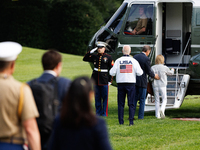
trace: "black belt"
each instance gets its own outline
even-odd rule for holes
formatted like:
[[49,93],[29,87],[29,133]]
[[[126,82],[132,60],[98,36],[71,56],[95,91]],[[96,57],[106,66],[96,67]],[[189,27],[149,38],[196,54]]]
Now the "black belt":
[[122,86],[134,86],[136,84],[134,83],[117,83],[117,85]]
[[27,143],[24,141],[27,141],[23,138],[15,137],[11,137],[9,138],[0,138],[0,142],[10,143],[17,144],[22,144]]

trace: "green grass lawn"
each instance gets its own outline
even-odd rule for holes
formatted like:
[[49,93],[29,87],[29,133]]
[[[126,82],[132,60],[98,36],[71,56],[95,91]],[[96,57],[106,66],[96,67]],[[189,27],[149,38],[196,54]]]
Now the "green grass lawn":
[[[133,126],[129,126],[128,115],[128,107],[126,102],[124,114],[124,125],[120,126],[118,122],[117,99],[117,88],[113,86],[109,86],[109,116],[105,118],[107,125],[110,139],[113,149],[118,150],[125,150],[142,149],[146,150],[150,149],[171,150],[196,150],[200,149],[200,122],[196,121],[184,121],[174,120],[171,118],[176,118],[193,117],[200,118],[200,96],[197,95],[193,96],[187,96],[184,101],[180,109],[166,110],[166,119],[155,119],[155,112],[146,112],[145,115],[144,120],[137,120],[137,112],[136,115],[136,120],[134,121],[135,125]],[[14,75],[15,78],[23,82],[25,82],[39,76],[42,72],[41,59],[42,54],[46,51],[30,48],[24,47],[22,52],[19,56],[17,61],[16,68]],[[63,68],[61,76],[67,77],[73,79],[78,76],[87,75],[85,76],[90,76],[92,72],[88,63],[82,61],[83,56],[78,56],[67,54],[62,54],[63,58]],[[137,110],[138,113],[138,107]]]

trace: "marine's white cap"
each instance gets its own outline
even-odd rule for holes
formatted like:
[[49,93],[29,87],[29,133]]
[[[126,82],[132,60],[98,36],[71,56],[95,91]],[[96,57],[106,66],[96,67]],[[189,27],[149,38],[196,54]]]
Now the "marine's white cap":
[[0,42],[0,61],[11,61],[16,60],[16,59],[18,55],[22,50],[22,47],[19,43],[7,41],[8,42]]
[[107,43],[100,41],[99,41],[96,43],[97,47],[103,46],[104,47],[108,46],[107,45]]

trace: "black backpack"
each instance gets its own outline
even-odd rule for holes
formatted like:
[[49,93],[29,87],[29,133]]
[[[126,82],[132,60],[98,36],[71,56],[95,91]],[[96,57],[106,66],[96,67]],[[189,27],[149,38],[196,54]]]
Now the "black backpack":
[[36,103],[39,114],[40,115],[38,119],[37,117],[37,122],[41,137],[41,142],[44,143],[47,141],[51,133],[52,129],[53,122],[58,111],[58,107],[59,103],[58,98],[58,87],[57,85],[58,81],[58,77],[57,79],[56,77],[51,79],[47,82],[38,82],[37,79],[32,80],[30,83],[30,87],[32,90],[33,95]]

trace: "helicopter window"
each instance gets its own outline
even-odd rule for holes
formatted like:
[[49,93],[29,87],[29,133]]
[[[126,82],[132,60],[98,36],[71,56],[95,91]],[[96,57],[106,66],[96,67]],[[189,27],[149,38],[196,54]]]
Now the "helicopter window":
[[115,52],[116,47],[118,42],[118,39],[115,37],[111,35],[110,34],[109,32],[105,31],[104,31],[98,35],[96,41],[103,41],[107,43],[108,45],[106,47],[106,51],[104,52],[108,53],[112,53]]
[[110,20],[108,23],[108,29],[109,29],[116,34],[117,34],[119,33],[123,22],[125,17],[125,13],[127,9],[127,3],[124,3],[124,4],[120,6],[120,7],[114,15]]
[[128,35],[152,35],[153,11],[153,4],[133,4],[131,7],[130,11],[126,24],[125,28],[124,33]]

